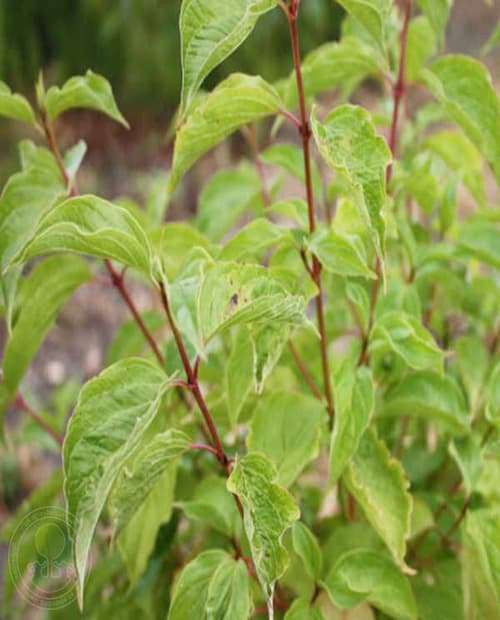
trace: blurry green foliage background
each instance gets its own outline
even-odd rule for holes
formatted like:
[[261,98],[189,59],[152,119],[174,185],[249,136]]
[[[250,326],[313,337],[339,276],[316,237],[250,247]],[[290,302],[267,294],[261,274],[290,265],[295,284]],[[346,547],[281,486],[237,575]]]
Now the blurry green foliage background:
[[[0,78],[17,90],[30,95],[39,70],[43,68],[47,83],[60,83],[71,75],[81,73],[90,68],[110,80],[122,108],[148,110],[156,113],[177,105],[180,86],[180,69],[178,19],[181,0],[0,0]],[[264,75],[270,81],[285,75],[291,67],[291,58],[286,20],[279,9],[274,9],[265,20],[260,20],[254,32],[244,45],[209,77],[206,86],[210,87],[230,72],[236,70]],[[338,38],[342,13],[335,3],[322,0],[307,0],[301,11],[301,46],[303,54],[322,42]]]

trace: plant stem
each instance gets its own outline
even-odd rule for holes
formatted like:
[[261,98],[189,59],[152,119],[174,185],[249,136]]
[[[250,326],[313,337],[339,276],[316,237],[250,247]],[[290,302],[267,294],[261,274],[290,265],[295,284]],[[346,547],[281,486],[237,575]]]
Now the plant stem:
[[42,418],[37,414],[25,400],[21,393],[17,393],[14,405],[18,408],[24,411],[33,419],[36,424],[51,436],[58,445],[62,447],[64,438],[60,435]]
[[[308,210],[309,232],[314,234],[316,227],[312,179],[310,146],[311,132],[306,107],[302,74],[297,20],[300,2],[299,0],[291,0],[286,11],[288,19],[293,56],[300,110],[300,123],[299,132],[301,136],[304,160],[304,165],[306,192]],[[316,311],[318,328],[320,335],[320,350],[321,354],[324,388],[328,412],[333,422],[334,406],[330,380],[330,373],[327,348],[327,337],[324,317],[323,296],[321,281],[321,265],[316,256],[312,255],[312,266],[309,272],[318,289],[318,294],[316,298]]]
[[216,457],[218,458],[218,454],[216,449],[213,447],[209,445],[197,443],[194,443],[190,444],[189,448],[193,450],[197,450],[206,451],[212,454]]
[[319,390],[315,384],[305,365],[303,361],[300,357],[292,341],[288,341],[288,345],[291,353],[298,368],[307,384],[316,398],[322,402],[323,398]]

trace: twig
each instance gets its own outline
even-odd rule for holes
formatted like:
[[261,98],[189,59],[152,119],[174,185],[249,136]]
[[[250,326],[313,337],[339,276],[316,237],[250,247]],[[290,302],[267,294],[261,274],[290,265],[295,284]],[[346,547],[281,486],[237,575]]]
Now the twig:
[[52,437],[57,444],[62,447],[63,445],[64,438],[55,431],[42,417],[37,414],[25,400],[21,393],[18,392],[15,399],[14,404],[16,407],[26,412],[33,420],[36,424]]

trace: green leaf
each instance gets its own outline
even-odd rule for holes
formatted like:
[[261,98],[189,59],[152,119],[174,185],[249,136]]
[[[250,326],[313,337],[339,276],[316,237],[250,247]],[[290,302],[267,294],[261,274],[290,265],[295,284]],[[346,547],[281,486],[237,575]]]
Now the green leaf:
[[223,248],[218,258],[225,261],[232,260],[243,260],[249,257],[258,255],[267,249],[273,246],[282,245],[287,238],[291,239],[290,232],[285,229],[277,226],[265,218],[257,218],[241,229]]
[[[131,520],[142,504],[154,490],[156,483],[167,469],[175,472],[179,459],[187,450],[189,446],[189,438],[182,432],[174,429],[170,429],[154,436],[152,440],[142,446],[130,459],[124,468],[117,476],[112,490],[109,496],[109,510],[112,522],[114,535],[119,534],[124,526]],[[163,503],[164,510],[168,513],[168,506]]]
[[316,607],[311,607],[310,602],[310,597],[305,597],[305,596],[295,600],[288,609],[284,617],[284,620],[323,620],[323,616],[320,610]]
[[252,31],[259,17],[276,6],[278,0],[228,0],[221,5],[217,0],[183,0],[180,18],[182,71],[183,75],[181,109],[181,115],[183,115],[206,76],[242,44]]
[[261,192],[260,180],[254,166],[240,164],[238,168],[221,170],[214,174],[204,186],[198,200],[198,209],[196,221],[198,230],[205,234],[213,242],[219,241],[223,236],[231,230],[245,211],[254,203],[259,201]]
[[361,327],[365,333],[368,331],[369,326],[370,304],[370,299],[368,294],[364,287],[352,281],[348,281],[346,288],[347,297],[358,317]]
[[493,222],[468,220],[463,222],[458,234],[458,247],[468,255],[496,268],[500,270],[500,229],[498,224]]
[[324,421],[324,405],[319,401],[311,396],[298,393],[284,392],[273,392],[261,397],[250,426],[250,432],[247,442],[249,450],[262,453],[272,461],[278,472],[278,482],[285,487],[290,486],[303,470],[308,463],[318,455],[321,428]]
[[336,411],[330,445],[329,468],[330,483],[335,484],[346,466],[357,450],[361,439],[370,422],[374,408],[374,389],[371,371],[363,367],[354,370],[345,362],[334,379],[334,392]]
[[152,254],[147,237],[141,226],[128,211],[96,196],[88,195],[68,199],[51,209],[41,221],[32,239],[27,245],[22,256],[23,262],[35,257],[52,253],[72,251],[105,259],[111,259],[137,269],[152,279]]
[[128,128],[128,123],[118,110],[111,87],[105,78],[88,70],[84,76],[73,76],[62,87],[52,86],[47,92],[44,99],[44,107],[50,119],[54,120],[67,110],[75,108],[89,108],[103,113]]
[[344,276],[359,277],[376,278],[375,274],[367,265],[367,258],[365,248],[361,239],[354,235],[348,235],[340,234],[330,229],[331,230],[320,230],[313,234],[308,244],[308,248],[311,253],[315,254],[325,269],[330,272]]
[[[108,366],[124,358],[134,356],[139,356],[144,349],[148,346],[143,333],[134,318],[122,323],[115,333],[107,351],[105,365]],[[141,318],[147,328],[152,333],[154,333],[165,325],[164,315],[156,311],[150,310],[141,314]]]
[[482,459],[480,441],[473,435],[468,437],[456,438],[451,441],[449,447],[449,453],[455,461],[461,473],[465,489],[468,496],[474,490],[481,476],[483,464]]
[[433,94],[443,106],[448,117],[459,125],[472,142],[476,145],[486,158],[498,180],[500,180],[500,106],[488,72],[482,64],[469,57],[457,55],[448,55],[437,60],[422,75],[427,85]]
[[70,185],[72,184],[87,152],[87,143],[83,140],[79,140],[75,145],[67,150],[64,154],[63,162]]
[[453,0],[417,0],[417,4],[426,16],[430,23],[440,44],[440,48],[444,46],[445,31],[449,16],[449,15]]
[[382,415],[401,417],[407,415],[412,415],[431,420],[443,425],[446,430],[454,434],[466,433],[469,427],[468,412],[464,396],[454,380],[448,376],[443,377],[431,371],[423,371],[409,374],[387,391],[382,410]]
[[209,550],[200,554],[183,569],[175,585],[172,601],[168,615],[167,620],[208,620],[215,618],[222,620],[248,620],[252,607],[249,578],[246,566],[243,560],[235,561],[222,550]]
[[238,421],[239,415],[254,384],[254,348],[249,334],[247,329],[243,327],[238,331],[234,340],[233,348],[226,367],[225,382],[225,390],[230,426],[234,430]]
[[301,325],[305,322],[304,308],[305,302],[302,297],[288,294],[284,287],[269,271],[260,266],[245,266],[234,263],[219,263],[208,270],[201,285],[198,298],[198,323],[201,327],[206,342],[223,330],[240,323],[258,325],[273,323],[274,325],[287,324]]
[[455,559],[447,559],[435,562],[412,579],[412,585],[418,607],[419,617],[428,620],[442,620],[446,618],[453,618],[453,620],[464,620],[463,611],[463,601],[460,563]]
[[[304,156],[303,149],[291,144],[279,143],[270,146],[261,153],[261,157],[262,161],[268,164],[278,166],[305,184]],[[322,197],[323,192],[321,176],[316,164],[313,159],[311,162],[311,176],[314,194],[318,200]]]
[[308,210],[306,202],[302,199],[296,198],[292,198],[288,199],[285,199],[272,204],[266,207],[266,211],[285,217],[298,223],[302,229],[307,229],[308,225]]
[[324,584],[327,592],[331,599],[338,607],[347,609],[355,607],[364,600],[396,620],[417,620],[416,604],[408,581],[401,573],[391,560],[380,554],[367,550],[354,550],[344,554],[339,558],[326,578]]
[[137,358],[130,358],[114,364],[84,386],[69,424],[64,444],[65,495],[67,502],[68,517],[72,523],[74,534],[74,555],[78,581],[78,591],[80,607],[83,599],[83,586],[88,555],[93,535],[98,519],[118,474],[130,456],[140,445],[145,433],[157,414],[162,398],[173,382],[153,363]]
[[401,464],[391,456],[385,444],[377,438],[372,430],[368,429],[362,437],[357,451],[346,467],[343,478],[347,487],[362,508],[369,522],[387,546],[399,567],[405,572],[412,573],[404,561],[406,549],[406,541],[409,536],[411,527],[412,497],[407,491],[409,484],[405,477]]
[[154,549],[159,527],[169,521],[171,517],[174,498],[176,475],[176,467],[171,467],[161,471],[148,495],[141,505],[136,508],[130,519],[121,531],[117,538],[117,545],[126,567],[129,580],[133,588],[146,569],[149,558]]
[[185,265],[193,249],[197,247],[202,248],[210,254],[211,249],[211,245],[207,238],[191,225],[184,222],[171,222],[155,229],[149,235],[151,244],[162,259],[165,273],[169,280],[174,280]]
[[36,125],[36,119],[32,107],[24,96],[12,93],[9,87],[4,82],[0,81],[0,115],[8,118],[25,122],[32,125]]
[[35,146],[32,142],[24,141],[19,144],[22,167],[22,171],[10,177],[3,190],[0,202],[0,254],[2,271],[24,246],[31,237],[41,218],[57,200],[65,195],[64,183],[56,163],[50,152],[43,148]]
[[459,338],[455,343],[456,359],[457,365],[462,383],[465,386],[471,411],[473,417],[483,397],[483,388],[486,380],[490,362],[488,352],[481,338],[477,336],[470,335]]
[[188,169],[207,151],[238,129],[249,123],[278,113],[282,106],[278,93],[260,77],[241,74],[233,74],[217,86],[187,119],[177,132],[172,168],[169,184],[169,191],[172,192]]
[[245,456],[237,459],[233,470],[227,482],[227,489],[238,496],[244,508],[244,524],[257,574],[269,606],[272,610],[274,585],[284,572],[288,564],[288,556],[281,542],[284,533],[300,516],[299,510],[290,494],[276,483],[277,472],[273,464],[265,456],[255,453],[250,453]]
[[391,153],[384,139],[376,135],[375,129],[368,112],[359,107],[347,104],[339,107],[329,114],[323,123],[319,122],[313,112],[312,128],[318,148],[328,165],[345,179],[351,188],[354,201],[361,216],[374,232],[374,245],[381,261],[383,257],[385,229],[382,213],[386,200],[385,170],[391,159]]
[[375,321],[370,340],[370,347],[376,348],[386,345],[402,358],[409,367],[418,370],[429,368],[441,369],[445,353],[439,349],[431,335],[420,323],[417,319],[401,311],[391,311],[385,313]]
[[497,617],[500,604],[500,511],[496,508],[468,511],[463,526],[463,565],[462,580],[464,592],[465,614],[466,619],[487,619]]
[[421,69],[431,57],[437,53],[436,36],[428,19],[424,16],[420,16],[410,21],[408,33],[406,59],[406,76],[409,81],[416,80]]
[[498,428],[500,428],[500,363],[497,363],[491,374],[490,383],[489,398],[485,410],[485,415],[488,421],[495,425]]
[[272,324],[263,324],[251,329],[251,335],[254,347],[254,375],[257,393],[261,393],[267,380],[281,357],[284,347],[289,340],[294,326],[287,324],[279,324],[275,326]]
[[48,259],[38,264],[21,284],[20,291],[24,300],[4,352],[3,364],[4,382],[10,394],[14,395],[23,376],[51,327],[60,309],[76,289],[84,283],[90,280],[92,276],[85,262],[79,258],[71,256],[57,256]]
[[318,580],[321,574],[322,568],[322,556],[318,541],[312,532],[302,522],[296,522],[293,527],[292,532],[292,539],[295,552],[299,555],[303,562],[307,572],[314,581]]
[[339,3],[363,30],[368,37],[373,46],[379,48],[383,56],[385,56],[386,45],[387,41],[387,28],[392,6],[391,0],[337,0]]

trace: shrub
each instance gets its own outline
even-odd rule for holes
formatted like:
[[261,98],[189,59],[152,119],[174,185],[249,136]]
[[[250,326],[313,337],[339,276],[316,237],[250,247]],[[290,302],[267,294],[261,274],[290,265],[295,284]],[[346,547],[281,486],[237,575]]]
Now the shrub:
[[[36,127],[47,144],[20,143],[22,170],[7,181],[0,203],[0,245],[3,309],[8,335],[3,360],[2,403],[23,411],[51,436],[50,449],[62,448],[63,470],[30,497],[4,530],[7,541],[30,510],[59,505],[64,491],[79,603],[87,617],[248,618],[495,618],[499,611],[500,509],[498,503],[500,400],[499,335],[500,213],[489,203],[485,179],[500,178],[500,108],[486,68],[470,57],[440,54],[451,2],[405,2],[338,0],[347,13],[340,42],[323,45],[301,60],[299,45],[299,0],[184,1],[181,11],[183,82],[168,190],[154,194],[143,211],[129,200],[116,204],[93,195],[78,195],[75,176],[86,149],[81,142],[62,155],[57,145],[53,122],[70,107],[90,107],[125,125],[106,80],[90,72],[48,90],[38,81],[36,113],[24,98],[0,87],[0,113]],[[66,429],[64,417],[35,412],[24,395],[23,376],[63,305],[75,290],[104,271],[133,315],[116,333],[105,369],[83,386]],[[205,78],[246,39],[256,24],[275,8],[288,22],[295,71],[274,85],[257,76],[235,73],[207,93],[199,90]],[[247,137],[252,160],[218,171],[204,186],[194,223],[164,223],[168,199],[197,160],[237,130]],[[162,311],[139,313],[127,287],[133,278],[153,288]],[[373,112],[347,102],[368,77],[377,82],[384,95]],[[18,559],[21,577],[37,553],[46,556],[54,543],[46,533],[41,541],[27,538]],[[285,123],[298,132],[300,147],[282,140],[260,149],[263,132],[274,138]],[[407,108],[407,89],[418,85],[429,95],[417,110]],[[313,99],[336,89],[341,102],[328,111]],[[7,574],[5,612],[15,614],[12,594],[19,583]],[[281,186],[291,176],[305,189],[283,198]],[[75,617],[75,607],[48,608],[49,617]],[[464,195],[475,208],[461,209]]]

